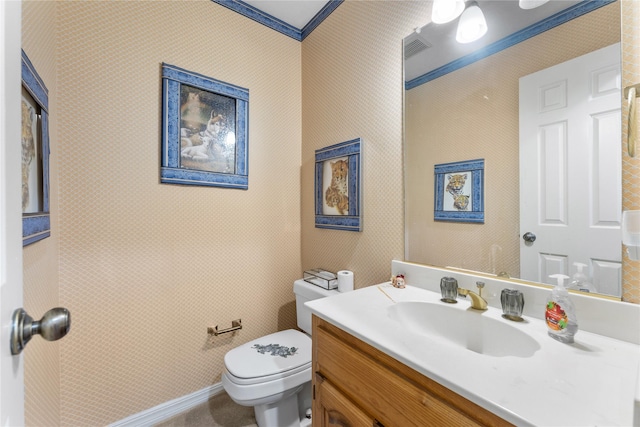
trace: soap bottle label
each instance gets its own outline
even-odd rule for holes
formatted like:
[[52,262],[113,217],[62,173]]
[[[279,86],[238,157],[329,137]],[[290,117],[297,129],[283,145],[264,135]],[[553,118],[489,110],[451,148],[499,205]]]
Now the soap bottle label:
[[547,305],[545,317],[546,322],[548,327],[552,330],[559,331],[564,330],[567,326],[568,322],[568,318],[565,312],[559,304],[553,301],[549,301]]

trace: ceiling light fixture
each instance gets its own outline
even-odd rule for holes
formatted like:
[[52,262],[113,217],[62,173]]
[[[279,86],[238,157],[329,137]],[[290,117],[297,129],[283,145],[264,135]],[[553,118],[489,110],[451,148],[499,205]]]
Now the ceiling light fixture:
[[469,43],[478,40],[486,33],[488,28],[485,17],[482,11],[479,7],[477,1],[471,1],[460,17],[457,29],[456,37],[456,41],[460,43]]
[[538,7],[548,2],[548,0],[519,0],[519,4],[520,8],[525,9],[533,9]]
[[431,21],[437,24],[441,24],[449,22],[461,15],[465,8],[465,0],[434,0],[432,7],[432,14]]

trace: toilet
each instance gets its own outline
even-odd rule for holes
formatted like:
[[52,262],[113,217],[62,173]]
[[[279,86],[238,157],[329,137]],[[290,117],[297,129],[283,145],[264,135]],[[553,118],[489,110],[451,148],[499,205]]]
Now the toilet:
[[294,292],[296,296],[297,324],[305,333],[292,329],[281,331],[259,338],[235,348],[226,353],[224,360],[225,368],[222,374],[222,385],[233,401],[242,406],[253,406],[258,427],[303,427],[311,425],[311,420],[306,416],[311,406],[312,353],[311,326],[311,311],[304,306],[304,302],[337,294],[337,290],[328,290],[298,279],[294,284]]

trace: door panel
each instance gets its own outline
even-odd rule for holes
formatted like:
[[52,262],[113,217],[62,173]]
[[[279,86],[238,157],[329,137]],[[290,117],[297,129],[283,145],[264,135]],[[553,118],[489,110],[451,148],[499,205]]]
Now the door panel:
[[530,232],[537,236],[534,242],[520,241],[521,278],[555,285],[548,275],[558,273],[570,276],[574,273],[573,262],[580,262],[589,265],[589,275],[600,292],[618,296],[621,289],[621,230],[621,176],[620,141],[621,123],[620,100],[620,45],[616,44],[535,73],[520,79],[520,200],[521,235]]
[[10,347],[10,326],[13,311],[22,306],[22,228],[20,184],[21,178],[21,146],[20,141],[21,129],[20,101],[21,93],[21,11],[22,5],[20,1],[1,1],[0,6],[0,203],[0,316],[2,324],[0,335],[0,426],[15,426],[24,425],[24,383],[23,356],[11,356]]

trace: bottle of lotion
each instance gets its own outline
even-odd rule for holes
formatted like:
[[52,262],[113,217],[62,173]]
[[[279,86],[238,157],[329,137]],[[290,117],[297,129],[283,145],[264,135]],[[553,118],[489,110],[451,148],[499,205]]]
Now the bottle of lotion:
[[545,320],[547,324],[549,336],[563,343],[574,343],[574,336],[578,330],[578,325],[574,306],[569,296],[569,293],[564,286],[564,280],[570,278],[562,274],[553,274],[548,277],[557,279],[557,284],[553,289],[546,305]]

